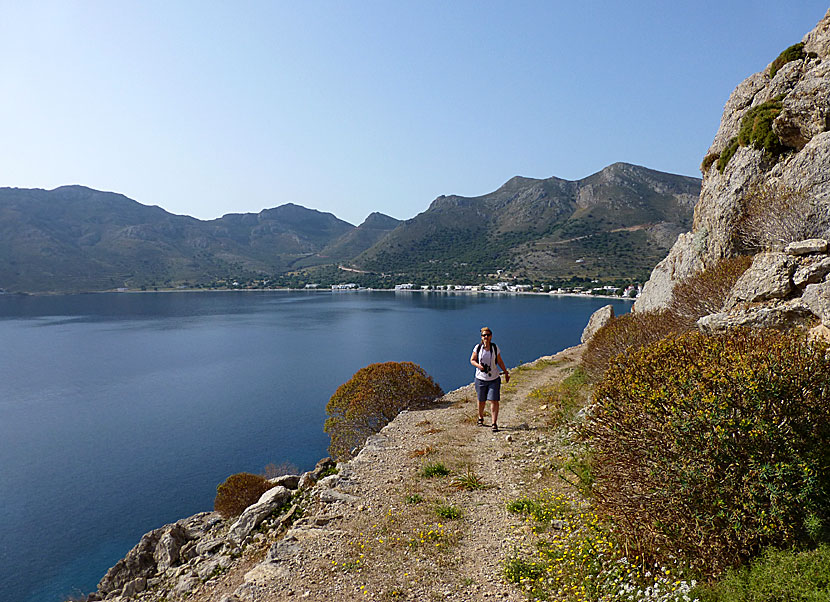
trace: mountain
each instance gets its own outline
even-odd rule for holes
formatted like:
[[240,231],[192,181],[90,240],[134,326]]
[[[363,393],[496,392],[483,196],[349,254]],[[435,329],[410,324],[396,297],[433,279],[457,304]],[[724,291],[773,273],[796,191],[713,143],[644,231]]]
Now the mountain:
[[513,178],[497,190],[482,197],[440,196],[426,211],[405,222],[374,212],[358,228],[332,215],[291,204],[248,214],[230,214],[208,221],[172,214],[156,206],[145,206],[122,195],[71,185],[52,190],[0,188],[0,289],[9,292],[67,292],[156,287],[203,286],[258,280],[302,286],[304,282],[336,282],[361,276],[366,283],[391,285],[394,278],[439,284],[449,281],[476,283],[490,276],[547,280],[581,278],[642,279],[663,258],[678,234],[691,226],[691,209],[700,189],[699,179],[667,174],[619,162],[583,180]]
[[158,207],[145,206],[120,194],[102,192],[79,186],[69,186],[50,190],[0,188],[0,289],[15,292],[106,290],[121,287],[171,286],[187,283],[207,283],[219,279],[280,273],[296,259],[319,251],[354,229],[352,225],[328,214],[289,204],[255,214],[230,214],[209,222],[171,214]]
[[536,280],[580,277],[625,278],[645,278],[654,265],[663,258],[679,234],[691,226],[692,210],[700,190],[700,179],[668,174],[625,163],[616,163],[583,180],[512,178],[496,191],[479,197],[443,196],[437,198],[426,211],[403,223],[372,247],[354,259],[352,267],[363,270],[389,272],[438,278],[475,278],[498,272]]
[[402,223],[401,221],[375,211],[367,217],[365,221],[356,228],[348,232],[319,252],[299,260],[293,264],[295,268],[317,265],[347,262],[373,246]]

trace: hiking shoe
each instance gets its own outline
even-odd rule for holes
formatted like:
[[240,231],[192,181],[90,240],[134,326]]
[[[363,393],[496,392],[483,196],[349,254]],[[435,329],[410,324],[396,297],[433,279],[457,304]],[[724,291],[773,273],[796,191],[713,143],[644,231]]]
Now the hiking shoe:
[[495,423],[493,423],[492,426],[492,432],[499,432],[499,428],[497,424]]

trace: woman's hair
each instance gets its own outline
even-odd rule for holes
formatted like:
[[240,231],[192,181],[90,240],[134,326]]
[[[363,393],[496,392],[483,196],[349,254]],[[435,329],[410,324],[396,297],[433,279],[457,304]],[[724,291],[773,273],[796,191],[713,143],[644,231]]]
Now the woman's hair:
[[491,334],[492,334],[492,330],[489,327],[485,326],[480,328],[480,332],[484,335],[485,331]]

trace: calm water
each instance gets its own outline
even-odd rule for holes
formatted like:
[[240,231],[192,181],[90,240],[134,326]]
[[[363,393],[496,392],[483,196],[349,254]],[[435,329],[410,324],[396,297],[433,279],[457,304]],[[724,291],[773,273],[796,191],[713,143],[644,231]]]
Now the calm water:
[[[377,361],[415,361],[448,390],[470,383],[474,373],[467,361],[481,325],[490,325],[508,367],[575,345],[590,314],[608,300],[537,296],[489,296],[378,292],[227,293],[104,294],[48,297],[0,296],[0,600],[14,602],[60,602],[68,595],[92,591],[106,570],[135,545],[144,532],[211,507],[217,484],[236,471],[261,472],[268,463],[290,462],[305,471],[327,453],[328,437],[322,431],[327,401],[337,387],[363,366]],[[618,313],[629,311],[629,302],[613,302]]]

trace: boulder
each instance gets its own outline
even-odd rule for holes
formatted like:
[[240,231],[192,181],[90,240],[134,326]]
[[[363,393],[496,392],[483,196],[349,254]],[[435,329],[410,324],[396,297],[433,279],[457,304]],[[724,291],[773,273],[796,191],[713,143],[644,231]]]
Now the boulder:
[[596,332],[598,330],[612,319],[614,318],[614,311],[613,306],[609,304],[595,311],[591,316],[581,336],[581,342],[586,343]]
[[815,319],[809,308],[804,305],[799,299],[783,302],[779,301],[768,304],[713,314],[700,318],[697,323],[698,329],[707,334],[714,334],[721,333],[736,327],[771,328],[786,330],[807,325]]
[[800,258],[798,266],[793,274],[792,281],[795,286],[802,289],[807,285],[821,282],[830,272],[830,257],[826,256],[807,256]]
[[809,308],[811,312],[821,320],[822,325],[826,326],[830,326],[830,283],[824,282],[825,283],[807,285],[801,298],[802,302]]
[[793,290],[792,276],[797,264],[793,257],[786,253],[778,252],[767,252],[756,255],[751,266],[738,280],[730,292],[724,306],[727,310],[740,303],[750,303],[775,299],[781,299],[787,297]]
[[227,538],[238,545],[242,543],[255,528],[267,517],[277,509],[289,501],[292,495],[286,487],[276,486],[265,492],[256,503],[248,507],[230,527]]
[[825,253],[828,248],[828,241],[824,239],[808,239],[808,240],[793,242],[787,245],[785,249],[785,252],[791,255],[799,256],[816,253]]

